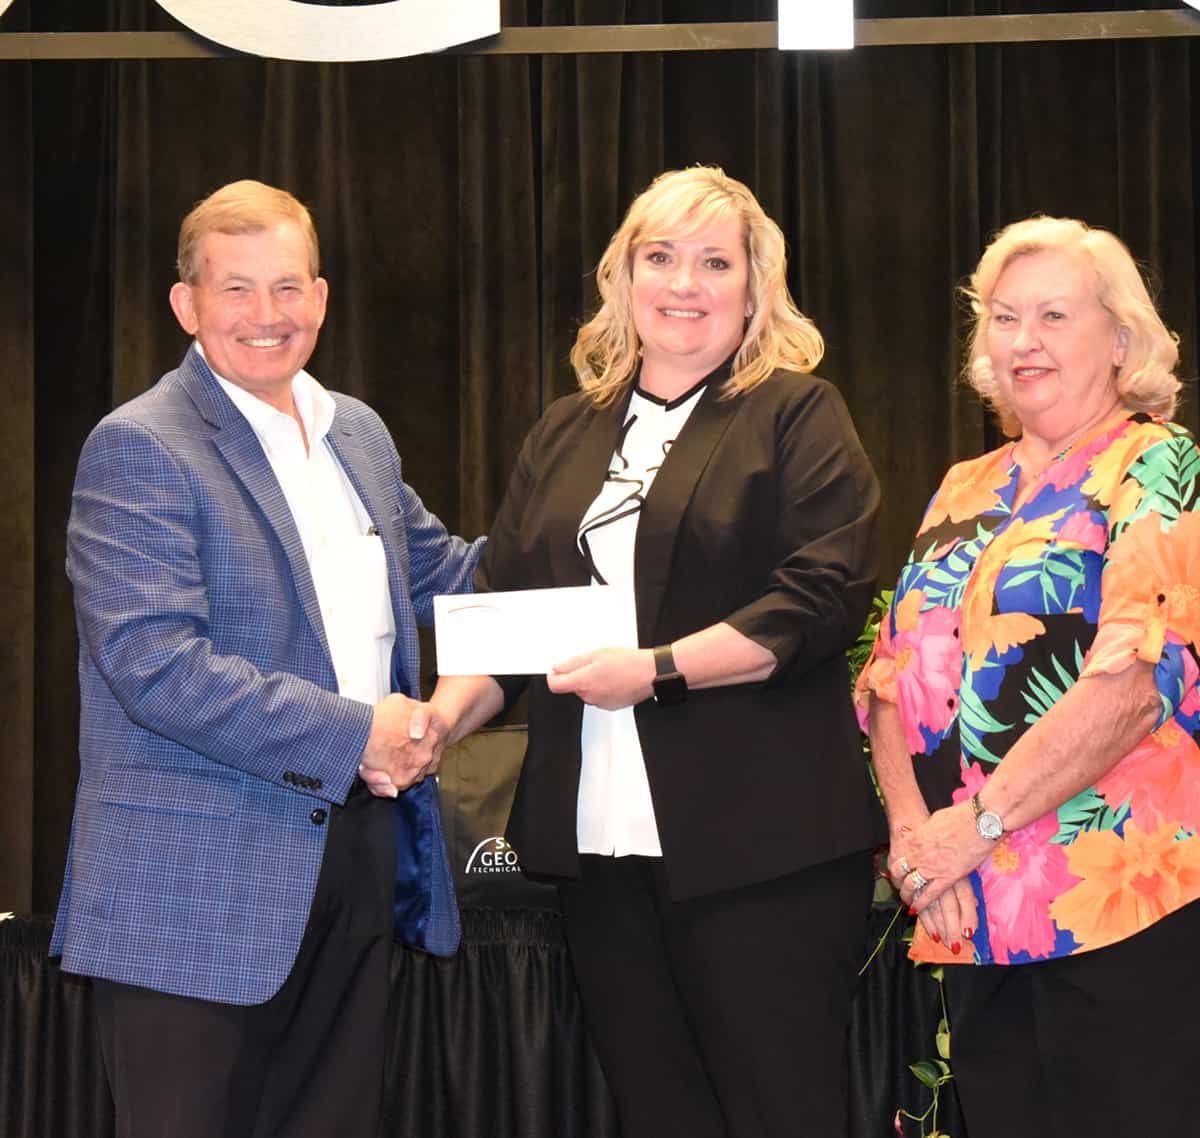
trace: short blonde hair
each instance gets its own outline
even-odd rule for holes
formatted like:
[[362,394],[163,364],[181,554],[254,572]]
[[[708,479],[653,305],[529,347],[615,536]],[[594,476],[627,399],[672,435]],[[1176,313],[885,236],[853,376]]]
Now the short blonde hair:
[[211,231],[236,236],[255,233],[287,220],[298,225],[308,245],[310,274],[315,280],[319,272],[319,244],[313,220],[307,208],[289,192],[254,180],[247,179],[230,183],[215,191],[196,205],[183,220],[179,233],[177,267],[180,281],[190,285],[197,284],[200,269],[196,252],[201,239]]
[[780,369],[807,372],[816,367],[824,352],[824,341],[814,324],[797,309],[786,285],[786,250],[783,234],[744,184],[726,175],[721,168],[700,166],[663,173],[635,199],[600,260],[595,274],[602,307],[580,330],[570,357],[582,389],[590,393],[597,406],[616,400],[636,373],[641,346],[632,317],[631,294],[633,259],[639,244],[687,236],[714,222],[733,216],[741,221],[750,268],[748,288],[752,312],[721,397],[725,399],[749,390]]
[[1124,361],[1117,370],[1117,390],[1124,408],[1172,417],[1181,383],[1174,374],[1178,361],[1178,337],[1167,329],[1159,315],[1142,276],[1128,248],[1110,231],[1090,227],[1079,220],[1038,215],[1009,225],[993,238],[963,292],[973,313],[964,378],[997,414],[1006,435],[1013,438],[1021,432],[1014,412],[1002,398],[986,349],[986,328],[993,291],[1004,269],[1017,257],[1043,251],[1059,251],[1081,260],[1094,275],[1097,299],[1128,336]]

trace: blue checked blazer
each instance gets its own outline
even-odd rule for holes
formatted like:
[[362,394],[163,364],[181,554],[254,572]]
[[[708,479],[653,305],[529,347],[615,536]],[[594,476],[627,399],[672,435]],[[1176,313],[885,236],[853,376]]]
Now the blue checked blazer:
[[[65,970],[221,1002],[253,1005],[273,996],[293,966],[313,897],[328,829],[314,812],[345,800],[370,730],[371,708],[340,695],[303,546],[281,489],[253,431],[193,347],[177,370],[100,422],[80,456],[68,532],[67,570],[74,588],[80,650],[80,775],[66,874],[51,947]],[[432,596],[466,590],[482,544],[451,536],[405,483],[390,434],[378,416],[357,399],[335,394],[337,409],[328,439],[384,542],[396,629],[395,670],[401,690],[418,695],[418,625],[432,624]]]

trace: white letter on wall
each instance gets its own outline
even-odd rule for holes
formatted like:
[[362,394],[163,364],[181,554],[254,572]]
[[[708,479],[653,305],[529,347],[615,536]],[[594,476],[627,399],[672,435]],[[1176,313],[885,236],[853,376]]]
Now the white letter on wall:
[[399,0],[362,6],[334,7],[284,0],[157,0],[158,5],[197,34],[241,52],[279,59],[320,62],[362,61],[394,58],[436,51],[500,33],[500,0]]

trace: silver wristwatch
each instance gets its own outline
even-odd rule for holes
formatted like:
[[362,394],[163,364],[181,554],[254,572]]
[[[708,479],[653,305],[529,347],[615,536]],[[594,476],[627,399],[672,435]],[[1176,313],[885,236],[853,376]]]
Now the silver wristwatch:
[[978,832],[983,838],[994,841],[999,839],[1005,833],[1003,822],[1000,816],[993,811],[986,809],[982,804],[979,793],[975,793],[970,799]]

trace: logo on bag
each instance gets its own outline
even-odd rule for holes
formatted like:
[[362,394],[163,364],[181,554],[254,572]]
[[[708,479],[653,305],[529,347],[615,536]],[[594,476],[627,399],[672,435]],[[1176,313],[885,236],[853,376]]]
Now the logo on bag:
[[517,853],[503,836],[494,836],[480,841],[468,858],[464,874],[491,874],[520,872],[520,863]]

